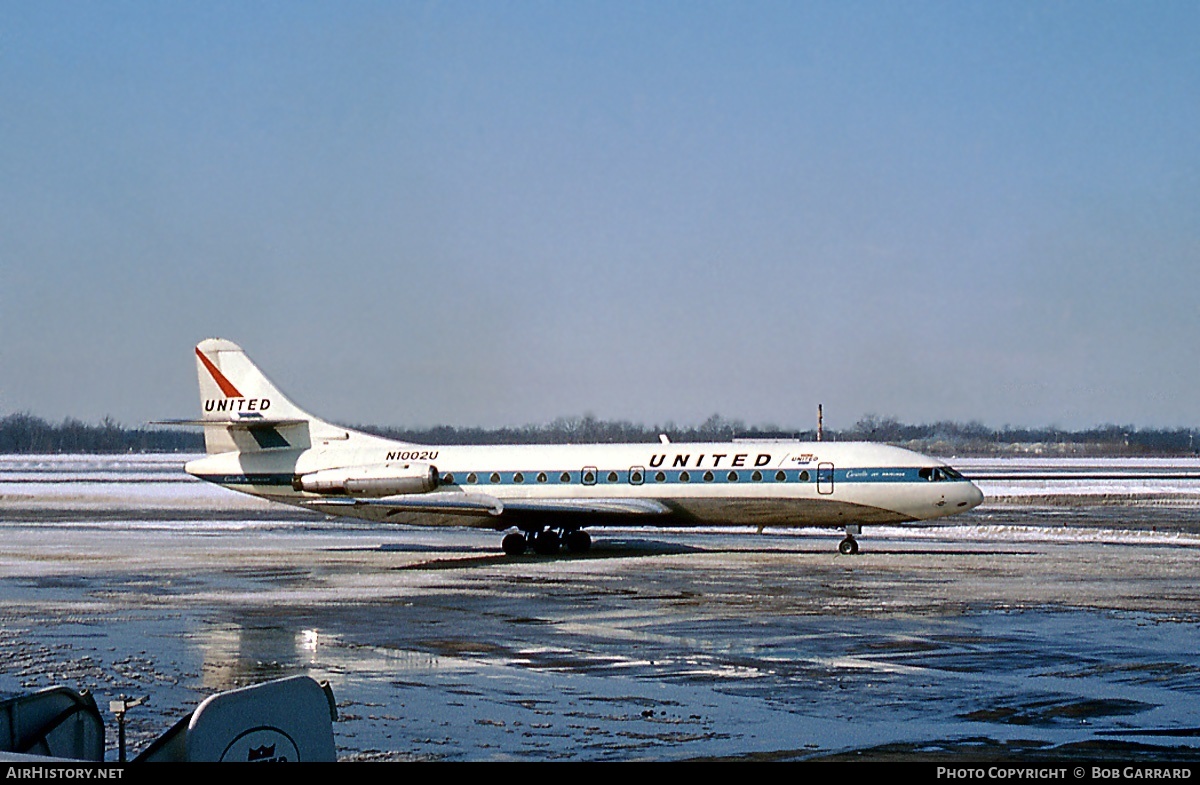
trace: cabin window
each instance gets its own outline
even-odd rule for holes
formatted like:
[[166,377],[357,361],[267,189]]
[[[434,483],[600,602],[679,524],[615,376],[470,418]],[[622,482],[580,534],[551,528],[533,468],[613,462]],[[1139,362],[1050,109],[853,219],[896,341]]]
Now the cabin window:
[[547,482],[547,476],[545,472],[539,472],[536,478],[537,482],[542,483]]
[[630,469],[629,476],[629,480],[630,484],[636,484],[634,485],[642,484],[644,479],[643,470],[637,467],[635,467]]
[[679,481],[686,483],[690,481],[690,473],[686,471],[682,471],[679,475]]
[[752,474],[752,480],[755,482],[760,482],[764,479],[761,471],[756,470]]
[[807,470],[805,470],[800,472],[798,479],[802,482],[807,482],[811,478]]
[[775,478],[777,482],[783,482],[786,480],[786,476],[785,472],[781,470],[776,473]]
[[610,471],[607,476],[607,481],[610,483],[616,483],[619,479],[618,474],[614,471]]
[[727,480],[731,482],[737,482],[739,479],[739,474],[735,471],[730,471],[727,476]]
[[565,471],[560,474],[559,479],[561,483],[569,483],[571,479],[570,473]]
[[655,475],[655,481],[660,483],[666,481],[666,476],[664,472],[659,471]]
[[467,475],[467,482],[472,484],[476,483],[478,478],[476,474],[472,472]]
[[596,483],[597,473],[595,468],[590,467],[586,467],[581,474],[581,479],[584,485],[593,485]]
[[499,473],[494,472],[490,474],[489,481],[492,483],[500,483],[501,478]]
[[442,484],[446,485],[450,485],[455,483],[455,479],[453,473],[449,473],[444,475],[442,479]]
[[702,478],[706,482],[712,482],[714,479],[714,474],[710,471],[706,471]]
[[513,481],[516,483],[524,483],[524,478],[523,473],[519,472],[514,474]]

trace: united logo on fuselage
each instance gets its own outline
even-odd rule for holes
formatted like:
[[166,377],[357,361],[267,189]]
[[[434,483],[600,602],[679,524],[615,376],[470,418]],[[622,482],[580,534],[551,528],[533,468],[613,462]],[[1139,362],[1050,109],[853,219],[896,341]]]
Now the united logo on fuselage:
[[[707,465],[713,468],[728,467],[743,467],[752,465],[758,467],[769,465],[771,461],[771,454],[761,454],[754,456],[753,464],[747,463],[751,456],[747,453],[731,454],[726,453],[700,454],[696,457],[694,464],[692,461],[693,455],[689,454],[675,454],[670,465],[671,468],[691,467],[700,468]],[[668,457],[666,454],[651,455],[649,463],[651,468],[657,468],[663,466]],[[705,464],[706,459],[710,462]]]

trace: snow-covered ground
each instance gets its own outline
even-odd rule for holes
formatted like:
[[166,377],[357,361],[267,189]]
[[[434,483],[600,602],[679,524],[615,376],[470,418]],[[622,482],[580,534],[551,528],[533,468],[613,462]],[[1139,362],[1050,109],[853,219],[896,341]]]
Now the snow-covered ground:
[[1117,501],[1124,499],[1200,505],[1200,458],[969,458],[947,461],[978,485],[990,502],[1027,501],[1037,498],[1061,502]]

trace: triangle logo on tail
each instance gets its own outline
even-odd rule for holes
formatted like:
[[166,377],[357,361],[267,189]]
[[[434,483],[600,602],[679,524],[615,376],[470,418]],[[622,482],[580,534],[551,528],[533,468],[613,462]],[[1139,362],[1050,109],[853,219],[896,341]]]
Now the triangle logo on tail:
[[240,398],[244,397],[238,390],[221,372],[198,348],[194,349],[197,356],[208,371],[224,395],[228,398]]

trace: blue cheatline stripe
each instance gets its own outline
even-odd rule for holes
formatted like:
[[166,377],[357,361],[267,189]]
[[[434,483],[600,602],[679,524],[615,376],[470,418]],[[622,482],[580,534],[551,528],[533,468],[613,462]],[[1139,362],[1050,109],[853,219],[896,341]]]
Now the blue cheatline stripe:
[[[515,471],[484,471],[442,473],[442,485],[469,488],[530,485],[535,487],[578,484],[602,486],[621,485],[655,485],[816,483],[819,472],[815,469],[701,469],[686,470],[651,470],[640,472],[641,480],[630,481],[631,470],[589,470],[590,479],[579,470]],[[833,476],[834,483],[925,483],[930,481],[920,475],[919,468],[870,468],[834,469]],[[256,474],[198,475],[201,479],[224,485],[291,486],[294,475],[281,473],[254,473]],[[966,482],[966,479],[947,479],[943,482]],[[826,482],[829,475],[821,471],[821,481]],[[560,479],[563,474],[569,475],[565,483]],[[538,479],[544,473],[545,481]]]
[[[817,482],[818,469],[731,469],[725,468],[701,469],[640,470],[635,473],[641,476],[631,481],[632,470],[602,469],[588,471],[586,476],[582,471],[567,471],[570,484],[599,485],[631,484],[638,485],[695,484],[798,483]],[[476,470],[472,472],[443,473],[443,483],[465,487],[477,487],[519,485],[549,486],[564,484],[560,478],[564,470],[544,471],[530,470],[521,472],[505,471],[493,472]],[[882,483],[929,482],[927,478],[920,476],[921,467],[911,468],[834,469],[832,480],[838,483]],[[829,475],[822,470],[821,481],[827,480]],[[537,479],[544,474],[545,480]]]
[[[443,483],[465,487],[479,487],[515,485],[549,486],[571,484],[595,485],[600,486],[622,484],[645,485],[716,483],[737,483],[808,482],[815,479],[815,472],[806,470],[746,469],[732,470],[723,468],[706,470],[658,470],[640,471],[603,469],[583,471],[510,471],[492,472],[486,471],[442,473]],[[561,478],[564,473],[570,478],[565,483]],[[782,480],[776,477],[782,473]]]

